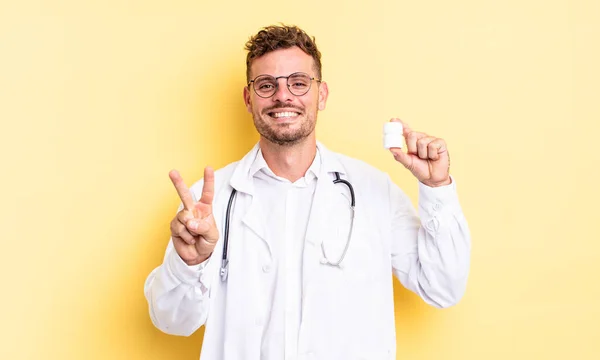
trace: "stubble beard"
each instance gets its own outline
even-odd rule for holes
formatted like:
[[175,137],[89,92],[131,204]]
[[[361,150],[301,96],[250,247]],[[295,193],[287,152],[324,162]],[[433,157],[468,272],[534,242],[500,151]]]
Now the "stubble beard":
[[[313,133],[316,125],[317,111],[310,111],[306,112],[299,108],[295,107],[300,113],[299,117],[305,117],[301,124],[300,128],[293,130],[289,128],[297,124],[282,123],[280,124],[268,122],[272,118],[267,114],[277,109],[279,107],[274,107],[262,111],[264,112],[261,114],[255,109],[253,109],[253,118],[254,124],[259,134],[268,141],[281,146],[292,146],[301,142]],[[284,106],[278,106],[282,109]],[[287,109],[291,106],[285,106]]]

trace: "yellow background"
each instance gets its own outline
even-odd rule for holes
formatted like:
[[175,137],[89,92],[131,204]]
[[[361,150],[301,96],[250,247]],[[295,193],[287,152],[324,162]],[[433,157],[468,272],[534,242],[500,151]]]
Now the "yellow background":
[[396,284],[398,359],[600,359],[600,190],[600,148],[597,142],[600,125],[600,6],[598,1],[329,1],[279,2],[255,1],[26,1],[0,2],[0,146],[1,166],[0,359],[198,359],[203,331],[187,338],[164,335],[151,325],[142,289],[147,274],[161,262],[178,199],[167,175],[171,168],[179,169],[189,184],[201,177],[203,166],[221,167],[245,154],[258,138],[242,102],[245,68],[244,42],[262,26],[279,22],[297,24],[315,36],[323,55],[323,73],[331,91],[327,110],[319,115],[318,136],[330,148],[367,161],[390,173],[416,203],[418,186],[408,173],[381,147],[382,123],[399,115],[416,129],[447,139],[452,157],[452,170],[473,236],[472,267],[468,290],[461,304],[446,310],[432,309]]

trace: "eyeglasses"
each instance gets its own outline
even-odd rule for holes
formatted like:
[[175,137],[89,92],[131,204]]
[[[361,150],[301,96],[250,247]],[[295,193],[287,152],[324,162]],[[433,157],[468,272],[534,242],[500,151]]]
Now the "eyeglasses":
[[299,96],[305,95],[311,89],[312,80],[319,82],[322,80],[311,77],[307,74],[302,72],[297,72],[287,76],[274,77],[269,75],[260,75],[248,83],[248,88],[252,83],[255,93],[262,98],[268,98],[272,96],[277,92],[279,84],[278,79],[282,78],[286,79],[286,85],[292,95]]

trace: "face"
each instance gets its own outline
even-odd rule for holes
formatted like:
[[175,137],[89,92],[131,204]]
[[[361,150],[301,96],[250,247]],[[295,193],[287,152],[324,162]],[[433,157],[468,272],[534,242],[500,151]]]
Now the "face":
[[[317,114],[318,110],[324,110],[328,94],[327,84],[323,82],[319,85],[317,81],[313,80],[309,91],[301,96],[293,95],[287,87],[286,78],[277,79],[278,85],[276,93],[268,98],[261,98],[255,92],[252,84],[244,89],[244,98],[247,109],[252,115],[256,129],[264,140],[283,146],[290,146],[301,142],[306,139],[314,139]],[[318,78],[313,66],[314,62],[313,58],[296,47],[286,49],[281,49],[266,54],[252,62],[250,74],[252,80],[259,75],[286,76],[298,72],[303,72],[312,77]]]

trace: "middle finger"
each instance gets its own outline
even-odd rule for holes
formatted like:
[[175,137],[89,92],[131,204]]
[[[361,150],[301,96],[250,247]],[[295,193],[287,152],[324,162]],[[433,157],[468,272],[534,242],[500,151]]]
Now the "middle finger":
[[419,158],[424,159],[428,159],[428,147],[429,143],[430,143],[436,139],[435,137],[427,136],[426,137],[420,138],[417,142],[418,154]]
[[412,131],[408,133],[406,137],[407,153],[412,154],[416,154],[418,153],[417,142],[421,139],[428,136],[426,135],[428,134]]

